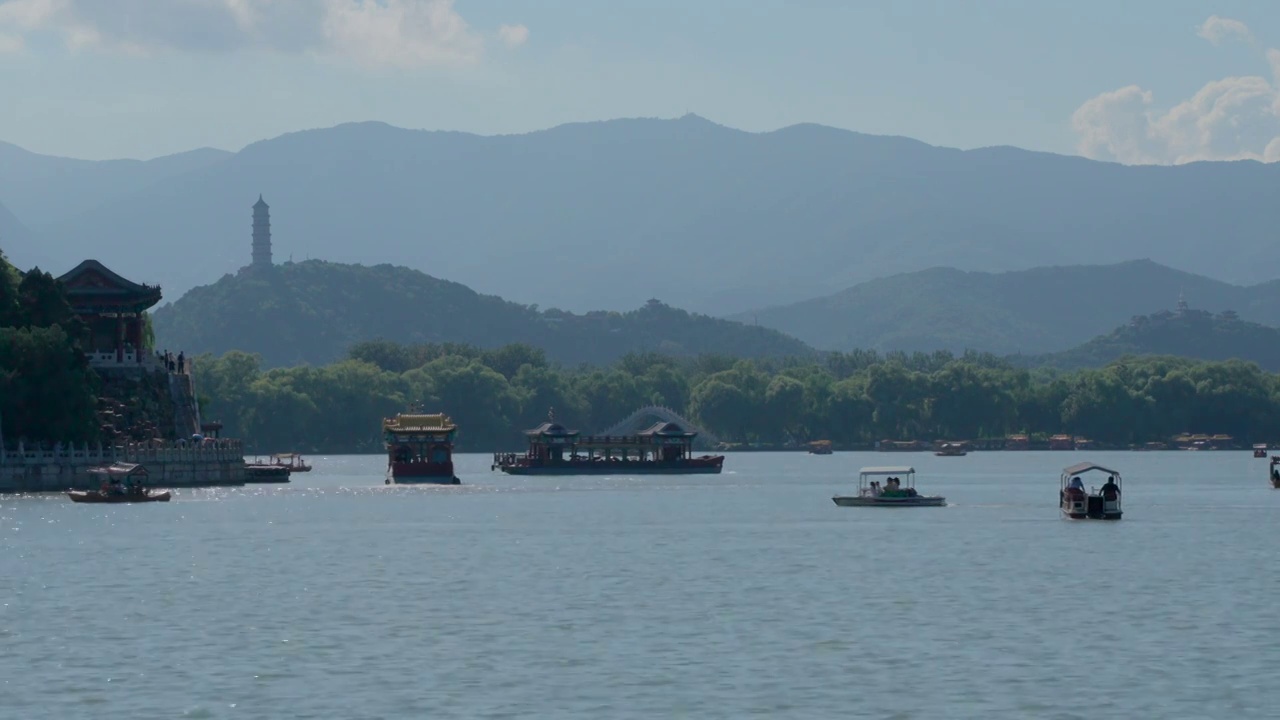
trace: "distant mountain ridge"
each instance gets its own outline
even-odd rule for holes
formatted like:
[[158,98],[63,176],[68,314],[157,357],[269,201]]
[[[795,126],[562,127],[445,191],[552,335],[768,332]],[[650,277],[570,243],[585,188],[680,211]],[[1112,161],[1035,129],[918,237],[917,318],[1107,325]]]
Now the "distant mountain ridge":
[[1001,273],[967,272],[949,268],[937,268],[865,282],[833,295],[784,306],[733,315],[730,319],[761,324],[787,333],[819,349],[850,350],[857,348],[912,351],[977,350],[1001,354],[1021,353],[1038,354],[1066,350],[1108,331],[1136,316],[1172,309],[1181,294],[1200,307],[1235,311],[1242,318],[1268,325],[1280,325],[1280,280],[1243,287],[1172,269],[1146,259],[1109,265],[1047,267]]
[[[1133,167],[1002,147],[964,151],[810,125],[750,134],[690,116],[672,120],[641,119],[574,124],[521,135],[489,136],[399,129],[375,122],[292,133],[253,144],[232,155],[208,154],[135,168],[105,164],[58,173],[0,162],[0,196],[48,247],[63,271],[88,256],[108,257],[132,276],[153,279],[178,294],[246,264],[249,245],[249,207],[261,191],[271,205],[277,257],[325,257],[337,262],[386,263],[415,267],[506,298],[575,310],[634,307],[656,295],[678,306],[720,315],[792,303],[879,277],[942,266],[967,270],[1003,271],[1079,262],[1112,263],[1144,257],[1232,282],[1257,282],[1270,277],[1280,204],[1273,202],[1280,166],[1243,162]],[[57,197],[52,180],[77,191],[65,210],[55,214],[39,194]]]
[[776,331],[688,313],[652,300],[639,309],[624,313],[596,312],[580,315],[554,310],[545,311],[477,293],[458,283],[441,280],[412,269],[388,265],[369,267],[311,260],[227,275],[212,285],[197,288],[153,313],[154,329],[159,347],[194,354],[239,350],[260,354],[268,366],[329,363],[345,357],[352,345],[369,340],[390,340],[401,344],[454,343],[491,348],[522,342],[543,349],[550,359],[567,365],[608,363],[632,352],[657,352],[678,357],[712,353],[742,357],[785,357],[811,354],[811,348]]
[[1165,311],[1132,319],[1129,323],[1070,350],[1042,356],[1015,358],[1017,363],[1030,367],[1055,367],[1067,370],[1103,366],[1127,356],[1173,356],[1198,360],[1221,361],[1236,359],[1254,363],[1268,372],[1280,372],[1280,329],[1245,321],[1232,312],[1217,313],[1185,308],[1175,312]]

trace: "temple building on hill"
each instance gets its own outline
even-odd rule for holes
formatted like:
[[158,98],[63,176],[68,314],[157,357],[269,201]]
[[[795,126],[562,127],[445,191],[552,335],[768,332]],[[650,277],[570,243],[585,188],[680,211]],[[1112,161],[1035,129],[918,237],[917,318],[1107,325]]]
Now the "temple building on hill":
[[68,298],[73,310],[86,325],[85,350],[91,365],[98,367],[150,365],[154,360],[151,350],[146,345],[144,312],[159,302],[162,297],[160,286],[135,283],[115,273],[96,260],[88,259],[57,279],[65,285]]
[[272,267],[272,259],[269,206],[260,195],[253,207],[252,242],[252,258],[251,267],[255,269]]

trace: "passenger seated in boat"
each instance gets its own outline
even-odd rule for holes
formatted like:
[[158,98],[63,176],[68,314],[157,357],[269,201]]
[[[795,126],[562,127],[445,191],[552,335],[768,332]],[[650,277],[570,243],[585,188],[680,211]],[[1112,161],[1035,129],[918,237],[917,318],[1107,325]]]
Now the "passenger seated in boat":
[[1104,484],[1101,489],[1102,495],[1105,501],[1114,501],[1119,497],[1120,493],[1119,487],[1115,482],[1114,476],[1109,476],[1107,483]]
[[1065,493],[1067,498],[1073,501],[1082,500],[1086,494],[1082,480],[1078,477],[1073,477]]

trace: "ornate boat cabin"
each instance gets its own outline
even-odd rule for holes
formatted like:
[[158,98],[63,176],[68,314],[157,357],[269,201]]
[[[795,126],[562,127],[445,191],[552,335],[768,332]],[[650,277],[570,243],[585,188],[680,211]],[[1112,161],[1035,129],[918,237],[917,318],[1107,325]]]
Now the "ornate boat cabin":
[[612,436],[583,436],[553,421],[549,421],[527,432],[528,448],[524,454],[495,454],[493,468],[514,475],[566,475],[705,474],[721,473],[724,455],[695,457],[691,446],[697,434],[670,422],[660,422],[634,435]]
[[457,427],[446,414],[432,414],[399,414],[395,417],[383,421],[384,440],[388,454],[388,484],[461,484],[454,472],[452,454]]

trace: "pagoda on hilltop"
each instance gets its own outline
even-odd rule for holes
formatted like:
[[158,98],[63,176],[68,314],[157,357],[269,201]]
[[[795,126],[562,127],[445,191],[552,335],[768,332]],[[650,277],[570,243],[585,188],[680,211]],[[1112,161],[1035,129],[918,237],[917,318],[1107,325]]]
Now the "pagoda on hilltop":
[[250,267],[254,269],[265,269],[273,266],[272,257],[269,206],[260,195],[253,207],[252,240],[252,259]]

